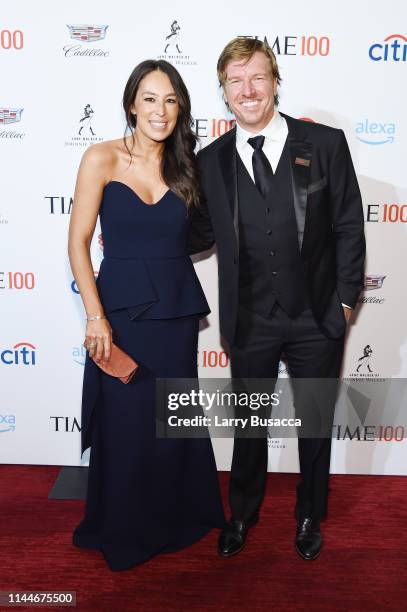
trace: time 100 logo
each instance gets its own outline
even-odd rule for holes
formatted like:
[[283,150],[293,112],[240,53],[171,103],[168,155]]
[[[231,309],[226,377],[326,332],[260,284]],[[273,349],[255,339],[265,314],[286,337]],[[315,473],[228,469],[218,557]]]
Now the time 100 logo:
[[20,290],[25,289],[30,290],[34,289],[35,285],[35,278],[33,272],[0,272],[0,289],[13,289]]
[[207,350],[202,351],[198,351],[198,365],[203,368],[215,368],[217,367],[224,368],[228,367],[229,363],[229,356],[225,351]]
[[23,31],[19,30],[12,31],[5,29],[0,31],[0,49],[7,50],[13,49],[15,50],[19,50],[23,49],[24,45],[24,40]]

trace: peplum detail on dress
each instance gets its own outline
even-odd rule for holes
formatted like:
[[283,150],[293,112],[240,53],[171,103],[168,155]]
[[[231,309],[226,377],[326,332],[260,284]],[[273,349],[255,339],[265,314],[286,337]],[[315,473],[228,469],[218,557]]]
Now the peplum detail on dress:
[[116,310],[126,309],[131,319],[141,318],[146,319],[164,319],[195,315],[206,316],[210,311],[208,304],[188,255],[173,258],[135,259],[105,258],[102,262],[97,283],[100,296],[106,315]]

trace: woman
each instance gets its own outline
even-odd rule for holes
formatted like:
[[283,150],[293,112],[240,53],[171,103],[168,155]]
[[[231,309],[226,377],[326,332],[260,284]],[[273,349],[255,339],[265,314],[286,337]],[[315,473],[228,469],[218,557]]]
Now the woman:
[[[69,251],[71,266],[87,313],[86,344],[88,349],[84,377],[82,412],[82,452],[91,445],[87,504],[84,519],[74,532],[73,541],[76,546],[101,550],[112,570],[128,569],[159,553],[178,550],[193,543],[214,527],[222,527],[224,520],[212,447],[209,439],[157,439],[155,435],[155,378],[192,378],[197,376],[198,319],[210,311],[187,252],[188,212],[198,204],[199,188],[194,154],[195,138],[191,130],[189,94],[178,72],[168,62],[148,60],[138,65],[129,78],[123,95],[123,104],[130,136],[92,146],[85,152],[79,169],[70,226]],[[112,340],[141,366],[129,385],[103,372],[96,363],[110,357]],[[98,214],[100,218],[104,244],[104,258],[95,284],[89,249]]]

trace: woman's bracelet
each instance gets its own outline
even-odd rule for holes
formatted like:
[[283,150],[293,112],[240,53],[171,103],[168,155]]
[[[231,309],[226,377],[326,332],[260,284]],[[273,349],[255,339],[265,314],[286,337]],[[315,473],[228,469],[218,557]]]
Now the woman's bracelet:
[[106,316],[102,315],[96,315],[90,316],[92,315],[87,315],[86,318],[87,321],[95,321],[97,320],[106,319]]

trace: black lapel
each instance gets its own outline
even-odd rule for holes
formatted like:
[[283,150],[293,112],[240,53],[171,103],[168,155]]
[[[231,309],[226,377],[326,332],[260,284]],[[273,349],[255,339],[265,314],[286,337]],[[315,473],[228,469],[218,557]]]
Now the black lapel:
[[307,199],[307,192],[310,179],[310,169],[312,158],[313,147],[312,143],[306,140],[307,136],[307,131],[306,126],[302,122],[280,113],[286,120],[288,128],[288,143],[291,161],[291,169],[294,204],[299,240],[300,251],[303,244],[303,240],[306,217]]
[[236,128],[234,128],[224,137],[225,143],[218,149],[218,155],[223,179],[228,198],[228,201],[233,222],[237,243],[239,243],[238,203],[237,181],[236,158]]

